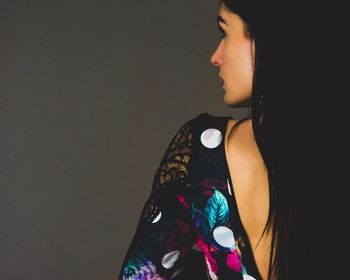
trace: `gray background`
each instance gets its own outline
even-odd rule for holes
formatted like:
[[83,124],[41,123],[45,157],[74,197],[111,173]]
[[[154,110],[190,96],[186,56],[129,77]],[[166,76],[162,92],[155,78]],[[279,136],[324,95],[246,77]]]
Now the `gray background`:
[[219,5],[217,1],[184,0],[180,1],[66,1],[10,1],[0,0],[0,123],[1,127],[0,156],[0,280],[61,279],[69,280],[116,279],[125,253],[135,229],[138,217],[151,188],[154,173],[171,138],[184,122],[203,112],[219,115],[229,115],[238,118],[246,115],[247,109],[233,109],[224,104],[218,68],[211,65],[210,58],[219,41],[216,20]]

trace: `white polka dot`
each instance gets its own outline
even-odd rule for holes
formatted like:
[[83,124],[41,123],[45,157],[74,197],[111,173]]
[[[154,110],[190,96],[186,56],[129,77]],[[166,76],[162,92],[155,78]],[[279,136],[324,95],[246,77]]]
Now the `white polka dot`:
[[161,213],[160,211],[156,218],[151,222],[154,223],[155,223],[159,221],[162,215],[162,211]]
[[232,196],[231,188],[228,177],[227,180],[227,185],[229,194]]
[[255,278],[247,274],[245,274],[244,276],[243,274],[243,279],[246,280],[257,280]]
[[216,242],[220,245],[227,248],[235,248],[235,241],[233,233],[229,228],[223,226],[219,226],[215,228],[213,232],[213,236]]
[[175,250],[166,254],[162,259],[162,265],[167,269],[169,269],[174,266],[175,263],[178,258],[179,258],[180,252],[179,250]]
[[220,131],[220,130],[214,128],[210,128],[203,131],[200,138],[203,145],[208,148],[214,148],[218,146],[221,143],[222,139],[222,134]]

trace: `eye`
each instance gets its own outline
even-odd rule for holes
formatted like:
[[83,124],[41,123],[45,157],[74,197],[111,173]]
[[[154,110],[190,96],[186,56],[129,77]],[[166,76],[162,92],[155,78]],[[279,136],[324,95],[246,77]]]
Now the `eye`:
[[220,25],[218,25],[218,30],[221,34],[221,38],[223,38],[227,35],[225,31],[224,31]]

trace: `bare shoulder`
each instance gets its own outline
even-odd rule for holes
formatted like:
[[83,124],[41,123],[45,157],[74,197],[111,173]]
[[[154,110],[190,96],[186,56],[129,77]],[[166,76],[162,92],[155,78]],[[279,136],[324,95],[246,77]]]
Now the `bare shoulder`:
[[250,158],[251,160],[260,158],[258,147],[253,135],[251,119],[243,119],[242,121],[233,119],[229,119],[226,129],[225,142],[226,148],[229,155],[232,153],[235,154],[236,159],[238,154],[242,155],[243,157]]
[[226,139],[224,140],[227,140],[226,143],[230,142],[229,141],[231,132],[234,125],[237,121],[237,120],[230,118],[229,118],[227,123],[225,135],[227,137],[225,137]]
[[231,118],[228,119],[227,128],[232,128],[232,127],[238,120]]

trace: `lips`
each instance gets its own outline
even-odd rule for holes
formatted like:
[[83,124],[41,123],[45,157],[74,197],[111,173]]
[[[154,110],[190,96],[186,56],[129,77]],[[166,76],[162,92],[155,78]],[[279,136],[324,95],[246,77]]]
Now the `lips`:
[[222,88],[224,88],[224,80],[220,74],[219,76],[222,81]]
[[219,76],[222,81],[222,84],[221,86],[224,90],[225,88],[225,82],[223,78],[219,72]]

